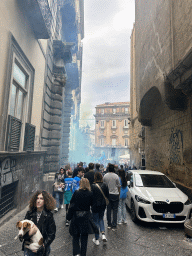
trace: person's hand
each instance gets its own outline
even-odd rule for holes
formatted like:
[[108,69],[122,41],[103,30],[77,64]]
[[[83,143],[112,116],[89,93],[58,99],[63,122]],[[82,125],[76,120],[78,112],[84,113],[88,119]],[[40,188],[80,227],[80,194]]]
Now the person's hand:
[[44,251],[45,251],[45,247],[44,244],[37,250],[32,252],[38,253],[36,254],[38,255],[43,255]]

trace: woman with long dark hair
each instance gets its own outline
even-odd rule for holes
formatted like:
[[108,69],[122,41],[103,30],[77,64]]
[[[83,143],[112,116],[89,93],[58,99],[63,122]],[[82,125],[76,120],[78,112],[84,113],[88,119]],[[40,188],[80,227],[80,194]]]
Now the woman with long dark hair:
[[[106,201],[104,197],[105,196],[108,200],[109,196],[109,192],[108,187],[106,183],[103,183],[103,177],[101,173],[100,172],[96,172],[94,176],[94,182],[91,187],[93,194],[93,198],[92,213],[93,219],[95,223],[100,230],[101,234],[101,239],[102,237],[103,242],[107,242],[107,240],[105,234],[104,220],[103,220],[106,207]],[[99,234],[95,234],[95,238],[93,238],[93,242],[97,245],[99,245]]]
[[52,212],[51,212],[55,207],[55,203],[56,205],[55,199],[48,192],[40,190],[34,194],[30,200],[29,205],[29,210],[26,214],[25,219],[33,221],[34,223],[39,229],[43,237],[43,244],[38,251],[32,251],[26,248],[25,247],[25,241],[26,241],[30,240],[30,236],[34,234],[27,233],[23,238],[24,238],[24,242],[22,248],[24,251],[24,256],[34,256],[38,255],[45,256],[49,256],[50,254],[50,245],[53,241],[55,239],[56,227]]
[[121,186],[120,193],[120,198],[118,207],[117,224],[122,224],[122,223],[126,224],[127,223],[126,216],[126,207],[125,203],[127,195],[128,190],[126,177],[125,176],[125,171],[122,169],[118,171],[118,173],[120,181]]

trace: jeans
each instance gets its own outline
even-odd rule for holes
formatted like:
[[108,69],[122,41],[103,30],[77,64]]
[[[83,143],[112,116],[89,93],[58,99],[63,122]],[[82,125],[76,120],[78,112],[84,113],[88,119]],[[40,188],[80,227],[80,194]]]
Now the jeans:
[[119,201],[118,212],[118,222],[121,222],[124,221],[122,222],[126,221],[126,204],[125,206],[126,197],[125,199],[121,199],[121,197]]
[[[24,247],[24,256],[37,256],[37,254],[28,249]],[[48,246],[46,250],[46,252],[45,256],[49,256],[50,254],[50,246]],[[40,256],[39,253],[38,256]]]
[[[102,212],[95,213],[93,212],[92,214],[93,220],[97,226],[100,231],[101,232],[105,232],[104,221],[103,219],[104,215],[104,211],[100,211]],[[95,239],[98,240],[99,238],[99,234],[95,234]]]
[[63,193],[61,192],[55,192],[56,206],[56,208],[60,208],[58,207],[63,204]]
[[[119,200],[109,200],[109,204],[107,206],[107,218],[108,226],[116,227],[117,225],[117,216],[118,208]],[[111,222],[111,218],[112,212],[113,210],[113,219]]]
[[[73,238],[73,255],[81,254],[79,255],[83,256],[86,256],[87,246],[88,238],[88,234],[77,234],[79,235],[74,235]],[[81,238],[81,248],[79,243],[79,241]]]

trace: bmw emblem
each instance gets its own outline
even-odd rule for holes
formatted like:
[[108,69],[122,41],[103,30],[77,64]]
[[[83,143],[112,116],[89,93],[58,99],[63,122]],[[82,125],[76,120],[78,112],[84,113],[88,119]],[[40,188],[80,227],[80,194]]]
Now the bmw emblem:
[[167,198],[166,200],[167,204],[169,201]]

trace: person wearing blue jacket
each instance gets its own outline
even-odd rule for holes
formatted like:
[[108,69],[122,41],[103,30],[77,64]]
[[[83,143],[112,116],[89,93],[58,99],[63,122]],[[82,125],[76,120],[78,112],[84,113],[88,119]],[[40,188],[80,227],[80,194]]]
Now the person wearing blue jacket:
[[78,190],[80,185],[80,181],[84,174],[84,169],[81,167],[79,167],[78,173],[76,177],[73,178],[72,187],[72,193],[73,193],[77,190]]
[[125,171],[121,169],[121,170],[118,171],[120,183],[121,185],[120,192],[120,196],[118,208],[117,221],[118,226],[120,224],[124,224],[122,223],[126,224],[127,223],[126,216],[126,207],[125,203],[127,195],[128,190],[126,177],[125,176]]

